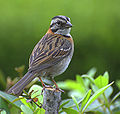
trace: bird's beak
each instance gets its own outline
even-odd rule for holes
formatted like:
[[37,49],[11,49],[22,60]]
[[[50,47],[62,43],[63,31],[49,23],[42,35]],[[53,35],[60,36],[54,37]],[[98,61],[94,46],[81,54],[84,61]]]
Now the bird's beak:
[[72,27],[72,25],[68,20],[67,23],[66,22],[65,27],[70,28]]

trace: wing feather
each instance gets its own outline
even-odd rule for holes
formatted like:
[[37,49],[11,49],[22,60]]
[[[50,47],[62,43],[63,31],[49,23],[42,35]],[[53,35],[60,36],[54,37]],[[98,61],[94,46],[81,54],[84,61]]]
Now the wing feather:
[[50,34],[46,34],[38,43],[35,47],[30,57],[29,64],[29,70],[32,71],[39,71],[52,66],[56,64],[62,60],[63,60],[63,58],[67,56],[71,53],[72,47],[71,43],[70,42],[70,41],[65,38],[61,36]]

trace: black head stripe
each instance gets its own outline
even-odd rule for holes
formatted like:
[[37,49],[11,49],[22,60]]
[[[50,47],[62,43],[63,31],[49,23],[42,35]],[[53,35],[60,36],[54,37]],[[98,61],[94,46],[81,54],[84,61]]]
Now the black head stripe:
[[70,18],[65,16],[68,22],[69,20],[70,22]]
[[57,32],[59,30],[57,29],[52,29],[51,28],[52,32]]
[[52,25],[55,25],[57,22],[53,23],[50,25],[50,28],[54,26]]
[[50,25],[50,28],[53,27],[54,23]]
[[65,16],[56,16],[52,18],[52,20],[58,18],[63,20],[67,22],[67,20]]
[[65,37],[70,38],[72,36],[68,35],[62,35]]

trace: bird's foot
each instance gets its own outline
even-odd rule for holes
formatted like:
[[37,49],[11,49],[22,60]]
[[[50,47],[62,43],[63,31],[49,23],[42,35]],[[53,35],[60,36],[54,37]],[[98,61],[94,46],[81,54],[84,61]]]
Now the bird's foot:
[[65,92],[63,90],[59,88],[55,88],[56,91]]
[[44,84],[43,88],[41,92],[41,95],[43,95],[43,91],[46,89],[44,88],[53,89],[53,86],[47,85]]

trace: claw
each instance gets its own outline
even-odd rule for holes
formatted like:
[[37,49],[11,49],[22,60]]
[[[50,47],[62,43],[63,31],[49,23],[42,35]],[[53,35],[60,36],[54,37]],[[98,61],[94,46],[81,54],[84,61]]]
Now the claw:
[[41,95],[43,95],[43,90],[44,92],[45,88],[48,88],[53,89],[53,87],[49,85],[45,85],[45,83],[41,92]]
[[61,89],[60,89],[54,79],[52,78],[53,83],[55,84],[56,90],[57,91],[65,92]]
[[58,88],[56,88],[56,91],[64,92],[62,89]]
[[56,91],[64,92],[64,91],[60,89],[53,78],[52,79],[53,83],[54,83],[56,88],[54,88],[54,87],[49,85],[45,85],[40,76],[39,78],[42,84],[43,88],[41,92],[41,95],[43,95],[43,90],[44,92],[45,88],[52,89]]

